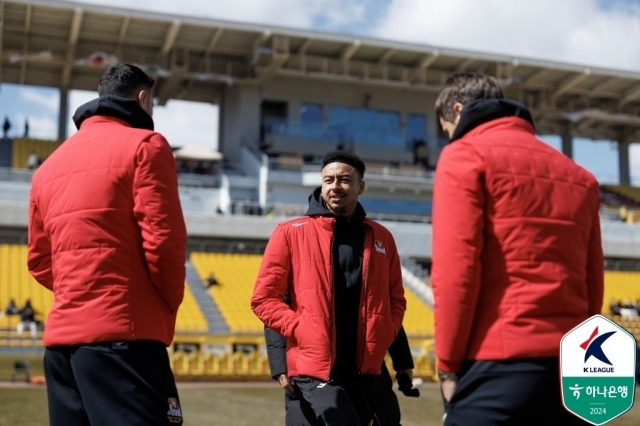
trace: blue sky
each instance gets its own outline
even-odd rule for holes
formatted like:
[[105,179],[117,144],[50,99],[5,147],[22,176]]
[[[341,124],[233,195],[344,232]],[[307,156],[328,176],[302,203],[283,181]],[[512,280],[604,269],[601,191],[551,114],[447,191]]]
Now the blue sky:
[[[424,0],[236,0],[229,2],[202,0],[136,0],[135,7],[142,10],[190,15],[359,35],[475,51],[480,51],[619,69],[640,71],[640,0]],[[56,90],[5,84],[0,87],[0,119],[8,115],[13,123],[12,134],[22,135],[25,117],[29,118],[32,137],[53,138],[57,135],[57,107],[59,98]],[[175,146],[193,142],[216,147],[217,107],[210,105],[171,101],[165,108],[156,108],[154,115],[157,127]],[[574,143],[574,156],[576,161],[594,173],[601,181],[614,182],[618,181],[617,152],[614,144],[576,139]],[[640,144],[631,147],[632,171],[636,185],[640,185]],[[70,99],[71,113],[81,104],[95,97],[96,93],[72,91]],[[116,7],[130,8],[131,0],[83,0],[76,3],[98,4]],[[553,146],[559,147],[559,137],[545,136],[545,140]],[[73,132],[73,125],[69,123],[69,131]]]

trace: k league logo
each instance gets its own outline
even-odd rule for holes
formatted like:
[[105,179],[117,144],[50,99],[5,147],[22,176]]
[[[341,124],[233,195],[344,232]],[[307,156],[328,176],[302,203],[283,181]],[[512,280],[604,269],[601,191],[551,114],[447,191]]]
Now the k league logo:
[[612,331],[604,333],[598,336],[599,328],[597,325],[587,340],[579,345],[584,351],[585,349],[584,361],[585,365],[589,359],[593,357],[603,363],[611,366],[611,368],[593,367],[584,367],[584,372],[587,373],[591,372],[594,373],[613,373],[614,371],[613,365],[604,352],[602,346],[610,337],[616,333],[616,331]]
[[636,342],[633,336],[617,323],[601,315],[594,315],[565,334],[560,343],[560,363],[562,402],[567,410],[593,425],[602,425],[625,413],[633,404],[635,392]]

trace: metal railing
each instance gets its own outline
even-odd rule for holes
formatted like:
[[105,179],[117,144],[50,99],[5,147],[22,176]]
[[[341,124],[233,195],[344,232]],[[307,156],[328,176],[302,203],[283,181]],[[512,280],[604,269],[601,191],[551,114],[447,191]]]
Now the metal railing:
[[217,175],[207,175],[188,173],[178,173],[177,176],[179,185],[184,186],[199,187],[220,188],[220,177]]
[[0,167],[0,181],[19,182],[23,182],[30,183],[34,172],[33,170]]

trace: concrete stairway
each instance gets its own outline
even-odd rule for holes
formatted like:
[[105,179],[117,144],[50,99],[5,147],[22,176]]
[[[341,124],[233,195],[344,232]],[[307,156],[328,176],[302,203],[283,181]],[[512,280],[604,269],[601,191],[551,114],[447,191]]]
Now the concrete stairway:
[[208,323],[209,329],[209,333],[214,334],[229,334],[230,332],[228,326],[206,288],[203,284],[198,274],[190,260],[186,262],[186,277],[192,292],[198,303]]

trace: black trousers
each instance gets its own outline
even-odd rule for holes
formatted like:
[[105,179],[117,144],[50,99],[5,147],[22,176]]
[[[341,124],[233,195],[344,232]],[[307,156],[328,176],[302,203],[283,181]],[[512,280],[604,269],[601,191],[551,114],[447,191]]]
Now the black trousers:
[[343,370],[335,366],[330,375],[330,380],[326,382],[307,377],[294,377],[294,384],[295,394],[288,392],[285,401],[287,410],[286,419],[287,426],[318,426],[322,425],[331,426],[371,426],[375,415],[376,399],[376,376],[370,375],[362,375]]
[[480,426],[581,426],[587,424],[564,409],[561,398],[558,358],[540,358],[503,361],[470,361],[464,363],[457,387],[449,403],[445,403],[445,426],[465,426],[469,425]]
[[130,341],[126,342],[112,342],[89,345],[46,347],[44,362],[49,408],[50,426],[100,426],[123,425],[131,426],[182,425],[182,413],[174,377],[171,370],[167,351],[162,343],[154,341]]
[[400,408],[397,396],[393,389],[393,380],[385,364],[383,362],[382,367],[381,375],[377,376],[376,409],[376,426],[400,426],[401,416]]
[[[393,389],[393,380],[385,364],[382,367],[382,372],[380,376],[375,376],[376,383],[375,388],[376,392],[375,397],[375,401],[370,402],[372,409],[375,409],[375,426],[401,426],[400,421],[401,418],[400,409],[397,397]],[[319,419],[309,403],[305,400],[301,390],[298,386],[294,386],[294,392],[289,391],[285,391],[285,399],[286,417],[285,422],[286,426],[325,426],[324,420]]]

